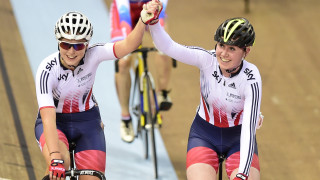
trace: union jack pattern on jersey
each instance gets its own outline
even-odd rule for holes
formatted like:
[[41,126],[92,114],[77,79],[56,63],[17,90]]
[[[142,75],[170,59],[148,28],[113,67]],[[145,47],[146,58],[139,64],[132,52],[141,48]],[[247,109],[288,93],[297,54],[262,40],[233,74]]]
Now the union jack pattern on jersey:
[[108,43],[106,44],[99,44],[89,47],[84,57],[74,71],[66,68],[60,63],[60,54],[57,52],[45,58],[41,63],[38,68],[35,81],[36,81],[36,90],[39,108],[50,107],[55,107],[57,113],[72,113],[85,111],[91,109],[96,103],[92,91],[97,68],[100,63],[105,60],[116,60],[113,49],[113,43]]

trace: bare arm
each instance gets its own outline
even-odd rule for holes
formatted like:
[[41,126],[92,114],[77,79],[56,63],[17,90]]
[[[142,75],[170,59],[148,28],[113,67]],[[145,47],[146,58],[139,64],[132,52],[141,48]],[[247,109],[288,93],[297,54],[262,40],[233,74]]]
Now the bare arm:
[[[41,117],[43,122],[44,134],[46,140],[46,144],[49,153],[54,152],[60,152],[59,148],[58,139],[59,141],[58,137],[56,125],[56,113],[55,108],[44,108],[40,110]],[[55,157],[52,159],[61,159],[61,157],[60,153],[55,153],[51,155]]]
[[146,25],[139,19],[138,23],[137,24],[131,33],[123,40],[116,42],[116,45],[115,43],[114,48],[115,54],[117,58],[121,58],[125,56],[138,48],[139,45],[141,44],[142,40],[145,30]]
[[161,2],[160,2],[156,0],[151,0],[153,1],[150,1],[146,4],[144,4],[143,9],[145,10],[141,11],[146,15],[149,15],[146,17],[145,15],[144,21],[142,21],[141,17],[133,30],[124,40],[116,42],[115,46],[114,44],[114,49],[115,55],[117,58],[121,58],[125,56],[133,51],[138,48],[142,41],[146,26],[145,23],[147,24],[153,20],[157,19],[161,10]]

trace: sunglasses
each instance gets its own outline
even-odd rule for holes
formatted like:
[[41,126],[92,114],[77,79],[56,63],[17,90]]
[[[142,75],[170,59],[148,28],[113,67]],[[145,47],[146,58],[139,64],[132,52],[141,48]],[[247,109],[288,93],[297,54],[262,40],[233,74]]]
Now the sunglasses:
[[71,43],[63,41],[59,41],[59,46],[65,50],[69,50],[72,46],[76,51],[83,50],[85,48],[88,43],[89,42],[77,43]]

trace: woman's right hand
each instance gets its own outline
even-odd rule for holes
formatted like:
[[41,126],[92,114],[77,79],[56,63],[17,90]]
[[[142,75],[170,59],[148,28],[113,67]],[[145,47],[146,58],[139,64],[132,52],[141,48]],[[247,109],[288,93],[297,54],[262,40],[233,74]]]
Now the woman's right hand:
[[64,161],[61,159],[52,159],[50,165],[49,170],[50,174],[49,175],[50,179],[57,180],[55,179],[60,180],[58,179],[64,180],[65,178],[65,168],[63,164],[64,164]]
[[141,14],[141,20],[146,24],[152,24],[150,25],[157,23],[158,21],[159,16],[162,10],[163,9],[162,4],[159,0],[153,0],[143,5],[143,11],[142,9],[140,16]]

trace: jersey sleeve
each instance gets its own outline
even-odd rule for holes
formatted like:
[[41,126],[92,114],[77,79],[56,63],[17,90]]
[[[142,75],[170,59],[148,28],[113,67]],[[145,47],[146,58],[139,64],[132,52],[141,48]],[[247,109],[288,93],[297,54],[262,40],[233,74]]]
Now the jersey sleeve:
[[242,126],[240,142],[240,159],[239,172],[244,174],[249,175],[249,173],[254,153],[255,149],[254,148],[256,137],[256,128],[259,118],[260,107],[261,103],[262,89],[262,84],[260,75],[257,68],[255,68],[252,70],[246,69],[244,70],[247,76],[247,83],[245,87],[245,97],[244,110]]
[[199,47],[191,46],[187,46],[181,45],[172,40],[171,38],[160,25],[158,22],[157,24],[153,25],[149,25],[150,30],[152,38],[157,49],[169,56],[183,63],[195,66],[201,69],[211,66],[213,62],[213,53],[205,50],[205,49]]
[[98,64],[102,62],[103,61],[109,60],[113,60],[117,59],[116,55],[115,54],[114,47],[115,43],[107,43],[105,44],[101,43],[97,43],[99,44],[94,44],[94,45],[90,47],[86,53],[86,58],[93,62],[94,61]]
[[47,61],[43,61],[39,66],[37,71],[35,80],[36,82],[36,92],[39,109],[47,107],[55,107],[54,103],[52,90],[54,85],[55,75],[54,71],[52,67],[50,67],[50,63],[57,63],[57,59],[55,57],[54,59],[48,62]]

